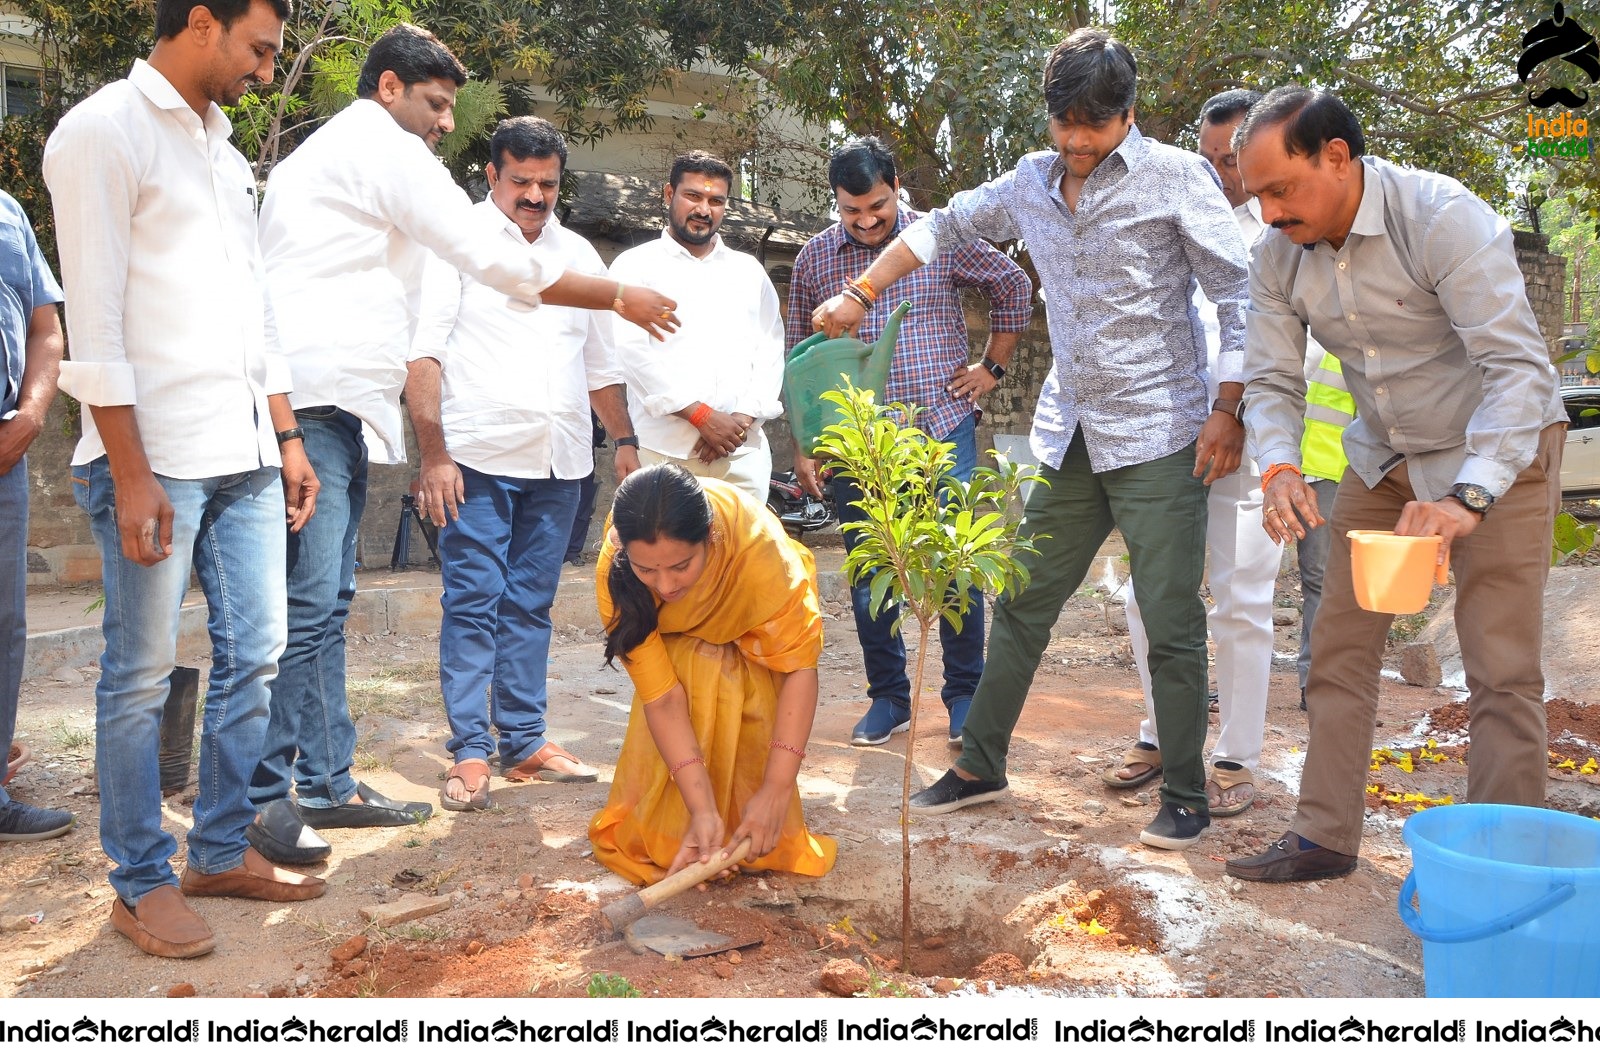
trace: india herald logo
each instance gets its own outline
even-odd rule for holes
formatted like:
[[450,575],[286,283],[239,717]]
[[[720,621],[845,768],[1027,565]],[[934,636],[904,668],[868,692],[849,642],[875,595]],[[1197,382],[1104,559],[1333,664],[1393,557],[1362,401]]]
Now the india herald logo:
[[[1522,41],[1523,47],[1517,66],[1519,80],[1526,84],[1538,68],[1547,63],[1557,61],[1570,65],[1585,74],[1590,84],[1600,80],[1600,47],[1593,36],[1574,19],[1566,16],[1563,3],[1553,5],[1553,17],[1542,20],[1526,33]],[[1529,90],[1528,101],[1531,106],[1545,108],[1556,106],[1580,107],[1588,103],[1588,91],[1575,91],[1565,85],[1555,84],[1539,92]]]

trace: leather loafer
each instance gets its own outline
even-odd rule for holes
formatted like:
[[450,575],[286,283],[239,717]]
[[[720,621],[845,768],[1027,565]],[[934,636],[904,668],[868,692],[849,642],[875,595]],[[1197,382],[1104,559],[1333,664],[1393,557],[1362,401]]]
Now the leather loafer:
[[193,958],[212,951],[215,944],[214,936],[204,920],[189,907],[178,887],[166,884],[146,894],[138,902],[136,907],[130,907],[120,898],[114,899],[110,917],[113,928],[125,936],[144,952],[155,956],[178,959]]
[[1225,868],[1226,874],[1240,879],[1263,882],[1300,882],[1342,877],[1352,872],[1357,866],[1357,857],[1315,845],[1303,850],[1301,837],[1292,832],[1287,832],[1262,853],[1251,857],[1227,861]]
[[190,867],[185,870],[181,882],[182,894],[189,896],[234,897],[275,902],[288,902],[312,899],[323,895],[326,885],[324,880],[274,866],[252,848],[247,848],[241,865],[221,873],[203,874]]
[[301,822],[314,828],[352,828],[404,826],[419,823],[429,818],[435,808],[428,802],[403,802],[387,798],[363,783],[358,783],[359,803],[352,801],[336,807],[314,808],[303,806],[296,807]]
[[246,830],[247,842],[268,860],[279,864],[296,865],[308,865],[326,860],[331,853],[331,846],[301,820],[293,803],[285,798],[270,803],[260,809],[257,818]]

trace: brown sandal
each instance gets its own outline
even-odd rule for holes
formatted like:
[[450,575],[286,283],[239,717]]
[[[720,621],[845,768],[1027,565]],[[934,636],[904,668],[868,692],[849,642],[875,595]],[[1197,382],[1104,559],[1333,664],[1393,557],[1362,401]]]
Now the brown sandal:
[[[469,759],[455,765],[447,772],[445,783],[440,792],[440,802],[444,809],[455,811],[476,811],[490,808],[490,771],[487,761],[482,759]],[[448,795],[450,780],[460,780],[466,791],[468,797],[463,800],[454,799]]]
[[[1162,758],[1160,750],[1152,745],[1138,742],[1125,753],[1122,763],[1102,771],[1101,778],[1106,786],[1115,789],[1129,789],[1139,787],[1162,774]],[[1131,777],[1118,776],[1118,770],[1130,767],[1142,767],[1140,771]]]
[[513,766],[503,770],[501,774],[507,780],[519,783],[536,779],[549,782],[568,783],[594,782],[598,776],[598,770],[584,764],[575,756],[566,751],[553,741],[548,741],[541,749]]
[[[1257,792],[1253,774],[1245,767],[1225,768],[1215,763],[1211,769],[1211,777],[1206,786],[1209,815],[1214,818],[1224,818],[1242,814],[1253,805]],[[1229,797],[1228,792],[1241,787],[1248,788],[1248,798]]]

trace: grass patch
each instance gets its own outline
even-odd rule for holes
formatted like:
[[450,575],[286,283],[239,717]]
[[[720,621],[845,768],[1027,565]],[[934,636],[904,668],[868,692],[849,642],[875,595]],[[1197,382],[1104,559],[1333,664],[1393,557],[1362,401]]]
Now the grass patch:
[[625,976],[595,973],[591,978],[586,988],[586,995],[592,998],[637,998],[645,996]]
[[370,934],[376,943],[385,943],[399,941],[430,943],[442,941],[450,937],[450,930],[442,925],[413,922],[386,928],[374,928]]
[[92,729],[83,729],[71,726],[64,722],[56,722],[49,731],[53,745],[58,751],[71,752],[92,748],[94,743],[94,734]]
[[370,715],[400,718],[409,718],[442,710],[442,698],[438,683],[439,677],[437,664],[426,663],[382,669],[370,677],[347,680],[347,697],[352,719],[357,720]]

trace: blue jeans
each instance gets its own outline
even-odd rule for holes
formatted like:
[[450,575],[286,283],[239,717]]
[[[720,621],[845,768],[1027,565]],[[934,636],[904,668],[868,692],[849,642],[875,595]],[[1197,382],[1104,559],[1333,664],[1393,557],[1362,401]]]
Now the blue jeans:
[[551,632],[550,614],[581,488],[580,480],[532,479],[488,475],[459,464],[466,499],[438,536],[443,585],[440,647],[442,695],[453,735],[446,745],[455,762],[488,758],[494,747],[489,732],[490,720],[498,731],[501,764],[508,767],[539,751],[545,745],[546,679]]
[[598,491],[596,471],[592,471],[579,481],[580,491],[569,536],[565,549],[565,561],[578,563],[587,541],[594,512]]
[[300,804],[314,809],[343,805],[356,795],[356,784],[351,775],[356,736],[346,697],[345,626],[355,589],[355,544],[367,494],[367,454],[358,417],[330,406],[297,409],[306,454],[321,483],[315,514],[299,533],[287,535],[288,644],[281,661],[281,675],[273,688],[271,718],[263,754],[251,780],[250,798],[257,807],[288,796],[292,780]]
[[[887,606],[876,616],[869,615],[870,577],[864,577],[850,587],[858,639],[862,649],[870,700],[888,699],[907,707],[911,700],[911,687],[906,671],[906,654],[903,637],[892,627],[898,615],[898,605]],[[961,699],[971,700],[983,672],[984,646],[984,600],[982,594],[971,589],[969,607],[960,633],[946,620],[941,619],[939,631],[944,667],[943,701],[947,707]],[[944,440],[955,443],[953,476],[967,482],[978,465],[974,415],[966,417]],[[865,518],[856,506],[862,495],[854,480],[840,476],[833,483],[840,523],[847,523]],[[860,535],[847,530],[843,535],[846,546],[853,549]]]
[[97,690],[96,747],[102,847],[114,865],[109,878],[116,893],[131,906],[153,889],[177,882],[169,863],[177,843],[163,828],[158,758],[161,715],[176,657],[180,606],[193,570],[206,597],[212,654],[200,744],[199,787],[187,849],[188,864],[209,875],[241,865],[247,845],[244,831],[256,815],[248,797],[248,781],[266,736],[271,688],[285,644],[284,569],[285,510],[279,469],[267,467],[235,475],[191,480],[157,477],[174,510],[171,555],[149,568],[123,557],[108,460],[104,457],[72,469],[75,500],[88,514],[103,563],[105,648]]
[[[29,513],[27,464],[25,455],[0,480],[0,555],[0,753],[8,754],[14,734],[26,642],[26,550]],[[0,807],[10,801],[4,787],[0,787]]]

